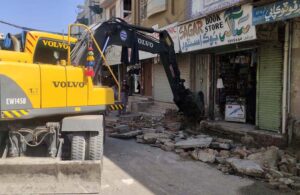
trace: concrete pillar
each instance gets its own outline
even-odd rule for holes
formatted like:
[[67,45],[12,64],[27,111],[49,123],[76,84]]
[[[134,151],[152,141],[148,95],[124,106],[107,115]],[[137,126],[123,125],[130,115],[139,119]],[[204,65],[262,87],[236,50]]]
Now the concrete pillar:
[[293,20],[292,46],[291,62],[292,64],[291,69],[291,84],[290,88],[291,92],[290,97],[290,117],[292,120],[290,125],[292,125],[294,136],[294,138],[300,139],[300,19]]

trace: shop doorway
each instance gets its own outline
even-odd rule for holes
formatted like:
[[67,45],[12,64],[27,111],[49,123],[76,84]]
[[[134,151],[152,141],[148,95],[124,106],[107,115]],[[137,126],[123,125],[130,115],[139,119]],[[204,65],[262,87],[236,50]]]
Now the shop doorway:
[[215,79],[216,87],[216,113],[217,111],[216,117],[225,121],[238,122],[246,123],[255,124],[256,116],[256,83],[257,63],[256,50],[247,50],[231,53],[221,54],[216,56],[216,75]]
[[152,61],[150,60],[144,60],[146,61],[142,63],[142,85],[141,83],[142,89],[142,95],[152,97]]
[[194,84],[195,92],[202,91],[204,95],[205,111],[206,114],[208,114],[208,108],[210,103],[209,94],[209,84],[210,86],[209,80],[210,76],[209,72],[210,56],[209,54],[199,54],[195,55],[195,70],[193,71],[194,73]]

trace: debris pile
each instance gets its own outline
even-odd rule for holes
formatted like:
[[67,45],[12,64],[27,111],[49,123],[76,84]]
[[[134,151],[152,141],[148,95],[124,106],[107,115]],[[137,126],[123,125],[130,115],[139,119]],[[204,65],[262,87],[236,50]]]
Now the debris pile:
[[[259,148],[254,146],[244,145],[244,143],[236,143],[232,140],[217,137],[204,134],[192,135],[182,130],[180,118],[172,117],[168,116],[164,117],[153,116],[149,115],[130,115],[121,117],[117,120],[108,120],[106,124],[109,136],[117,138],[126,139],[135,138],[137,143],[148,144],[154,147],[158,147],[169,152],[173,151],[185,159],[191,159],[217,165],[217,169],[221,171],[225,174],[236,174],[250,176],[268,182],[270,188],[277,189],[283,192],[293,189],[300,192],[300,164],[293,153],[272,146],[265,148]],[[246,136],[247,140],[251,139]]]

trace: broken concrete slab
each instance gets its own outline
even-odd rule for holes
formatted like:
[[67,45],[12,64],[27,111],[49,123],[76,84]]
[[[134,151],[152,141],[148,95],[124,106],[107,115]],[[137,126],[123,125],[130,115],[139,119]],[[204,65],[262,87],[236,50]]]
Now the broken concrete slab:
[[158,137],[156,140],[156,142],[157,142],[161,144],[165,144],[167,142],[171,142],[171,139],[167,138],[162,138]]
[[158,133],[156,129],[154,128],[142,128],[141,131],[142,129],[143,133]]
[[216,154],[217,156],[218,152],[212,149],[205,149],[203,150],[197,149],[193,151],[191,155],[195,160],[199,160],[203,162],[205,162],[214,163],[216,159]]
[[246,158],[249,160],[255,161],[256,163],[260,164],[260,166],[268,168],[277,169],[277,164],[279,160],[279,156],[278,153],[279,149],[277,147],[274,146],[268,147],[265,151],[251,154]]
[[141,116],[140,114],[136,113],[133,113],[129,114],[121,115],[119,116],[120,120],[125,121],[130,121],[139,120]]
[[210,144],[210,148],[216,149],[220,149],[229,150],[231,149],[231,145],[228,143],[213,142]]
[[223,158],[229,158],[230,156],[230,152],[227,150],[222,150],[219,152],[219,156]]
[[280,182],[286,185],[290,185],[291,184],[295,182],[291,179],[287,178],[279,178],[279,182]]
[[264,171],[260,165],[255,162],[250,160],[246,160],[234,158],[230,158],[226,159],[226,162],[232,166],[234,170],[238,172],[239,173],[244,174],[250,176],[259,177],[263,177],[264,173]]
[[135,137],[142,134],[142,131],[138,130],[134,131],[132,131],[124,133],[113,133],[109,135],[110,137],[124,139],[126,139],[137,138]]
[[271,174],[271,176],[275,178],[279,178],[284,177],[283,173],[281,173],[281,172],[271,168],[271,169],[266,170]]
[[212,149],[207,149],[205,150],[199,150],[198,155],[198,159],[203,162],[205,162],[214,163],[216,158],[216,155],[218,152]]
[[161,138],[169,139],[170,137],[170,135],[162,133],[144,133],[143,140],[144,138],[145,143],[151,144],[155,144],[157,139],[159,138],[163,139]]
[[125,133],[130,131],[130,127],[127,125],[119,125],[115,127],[114,126],[114,130],[120,133]]
[[161,147],[163,150],[168,151],[173,151],[175,148],[175,144],[169,141],[168,141],[164,143]]
[[209,146],[211,143],[213,139],[211,137],[208,137],[204,138],[193,138],[177,142],[175,145],[176,148],[181,148],[185,149],[192,148],[205,148],[209,147]]
[[215,157],[215,161],[220,164],[225,164],[226,162],[226,158],[220,157]]
[[233,144],[233,140],[229,139],[217,138],[213,141],[221,143],[226,143],[232,145]]
[[120,118],[119,120],[119,117],[115,116],[106,116],[105,118],[105,122],[108,123],[115,123],[119,122]]
[[238,147],[234,149],[233,152],[234,155],[237,155],[241,158],[246,158],[249,154],[250,152],[245,148],[247,147]]

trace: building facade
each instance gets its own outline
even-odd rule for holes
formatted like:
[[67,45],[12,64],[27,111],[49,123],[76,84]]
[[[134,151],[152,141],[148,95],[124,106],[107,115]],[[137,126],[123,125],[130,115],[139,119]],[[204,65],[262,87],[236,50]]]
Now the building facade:
[[[185,86],[195,92],[202,91],[204,95],[206,117],[212,120],[220,121],[247,123],[252,125],[259,129],[269,131],[287,136],[290,139],[300,137],[300,104],[299,69],[300,65],[299,56],[300,40],[299,42],[300,22],[299,16],[300,10],[300,0],[283,0],[279,1],[271,0],[222,0],[218,1],[200,0],[177,1],[173,0],[134,0],[130,1],[112,0],[100,0],[99,6],[104,9],[103,14],[105,19],[112,17],[125,17],[128,22],[142,26],[168,30],[173,40],[181,76],[185,81]],[[133,83],[132,92],[152,97],[155,101],[173,103],[173,96],[162,65],[159,60],[159,56],[140,51],[140,63],[126,67],[122,66],[116,66],[119,75],[127,75],[127,79]],[[121,48],[113,48],[107,54],[111,65],[118,65],[120,57]],[[139,82],[141,90],[136,90]]]
[[[203,91],[205,100],[205,112],[208,119],[232,122],[250,123],[258,129],[270,131],[291,137],[300,137],[300,89],[298,84],[299,78],[299,33],[300,21],[297,14],[300,7],[300,1],[285,0],[279,1],[268,0],[260,1],[226,0],[219,1],[197,0],[179,1],[175,4],[172,0],[160,1],[132,1],[133,11],[132,15],[134,24],[161,29],[171,26],[178,36],[174,36],[174,43],[178,42],[179,46],[177,53],[178,62],[181,73],[186,85],[194,91]],[[157,101],[172,102],[172,94],[164,73],[157,56],[143,54],[141,58],[141,78],[143,85],[143,95],[151,96]]]

